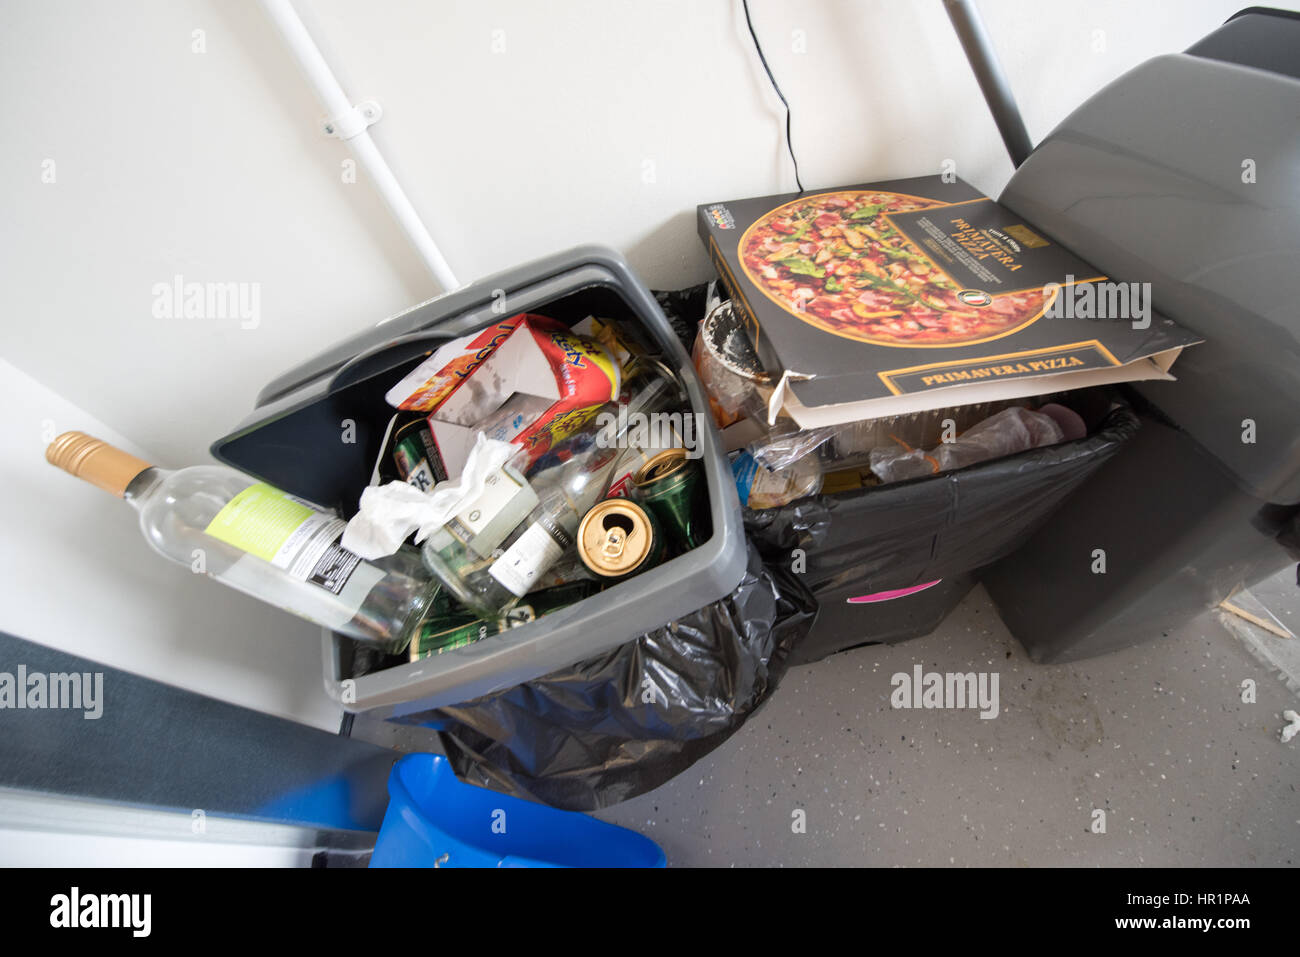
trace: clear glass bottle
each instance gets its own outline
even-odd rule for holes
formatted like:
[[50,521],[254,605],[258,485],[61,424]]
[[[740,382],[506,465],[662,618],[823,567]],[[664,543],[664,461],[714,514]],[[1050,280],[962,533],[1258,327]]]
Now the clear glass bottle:
[[142,534],[157,553],[290,613],[394,653],[406,648],[437,586],[423,569],[417,551],[406,549],[378,561],[364,561],[339,545],[345,521],[225,466],[196,466],[174,471],[160,469],[82,432],[61,434],[46,450],[47,461],[125,500],[139,511]]
[[[463,605],[483,618],[495,618],[530,591],[557,562],[574,548],[574,536],[582,516],[604,496],[620,462],[625,460],[627,435],[637,425],[638,417],[660,411],[681,400],[674,380],[657,375],[638,378],[626,403],[607,403],[593,419],[591,427],[565,441],[558,463],[533,472],[527,480],[515,471],[511,477],[529,490],[526,496],[518,492],[509,502],[510,513],[504,534],[486,541],[469,539],[455,532],[463,523],[464,512],[426,540],[423,550],[425,564]],[[524,501],[531,506],[519,514]]]

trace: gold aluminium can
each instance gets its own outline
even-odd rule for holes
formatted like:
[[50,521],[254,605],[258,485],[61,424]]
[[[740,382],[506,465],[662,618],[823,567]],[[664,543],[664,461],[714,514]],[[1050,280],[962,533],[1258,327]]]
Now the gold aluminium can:
[[666,551],[665,541],[657,522],[648,512],[635,503],[623,498],[611,498],[598,503],[583,518],[578,528],[577,547],[580,559],[591,572],[604,579],[618,579],[632,575],[651,567],[663,559]]

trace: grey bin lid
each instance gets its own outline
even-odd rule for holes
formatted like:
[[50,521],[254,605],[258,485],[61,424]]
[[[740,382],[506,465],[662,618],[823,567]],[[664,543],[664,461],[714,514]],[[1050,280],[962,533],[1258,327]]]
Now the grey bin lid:
[[[1223,464],[1243,490],[1263,501],[1289,505],[1300,502],[1300,187],[1300,79],[1186,53],[1153,58],[1107,86],[1076,110],[1040,144],[1011,180],[999,201],[1117,281],[1149,282],[1155,309],[1206,340],[1185,350],[1172,369],[1178,382],[1139,383],[1138,390]],[[1255,443],[1243,442],[1243,419],[1254,422]],[[1245,161],[1253,161],[1254,182],[1243,181]],[[1156,483],[1178,477],[1151,476]]]

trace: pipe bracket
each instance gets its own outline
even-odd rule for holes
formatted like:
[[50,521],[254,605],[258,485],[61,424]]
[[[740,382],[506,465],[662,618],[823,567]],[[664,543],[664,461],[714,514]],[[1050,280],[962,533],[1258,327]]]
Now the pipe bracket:
[[344,140],[349,140],[360,134],[382,118],[382,108],[376,100],[368,99],[354,106],[342,115],[322,118],[322,129],[326,134]]

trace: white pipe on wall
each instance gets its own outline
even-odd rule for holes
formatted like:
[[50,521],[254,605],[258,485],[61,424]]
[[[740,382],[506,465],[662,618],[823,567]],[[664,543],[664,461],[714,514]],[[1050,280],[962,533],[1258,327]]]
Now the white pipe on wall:
[[369,122],[347,97],[313,39],[289,0],[262,0],[263,5],[325,108],[334,131],[350,145],[355,157],[368,175],[393,215],[443,290],[450,291],[459,285],[450,267],[367,130]]

